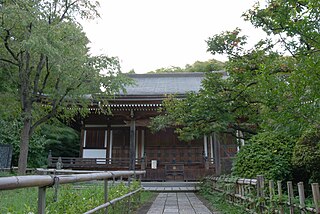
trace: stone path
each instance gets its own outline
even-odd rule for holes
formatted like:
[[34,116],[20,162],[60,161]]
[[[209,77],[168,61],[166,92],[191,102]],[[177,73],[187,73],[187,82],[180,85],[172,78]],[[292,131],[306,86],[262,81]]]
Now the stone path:
[[144,190],[154,192],[194,192],[200,189],[197,187],[144,187]]
[[142,182],[142,186],[144,187],[144,190],[155,192],[194,192],[198,190],[199,189],[197,186],[199,182]]
[[186,192],[181,192],[175,193],[171,192],[173,193],[159,193],[159,194],[151,206],[147,214],[174,214],[172,213],[179,214],[212,214],[212,213],[197,197],[194,193]]

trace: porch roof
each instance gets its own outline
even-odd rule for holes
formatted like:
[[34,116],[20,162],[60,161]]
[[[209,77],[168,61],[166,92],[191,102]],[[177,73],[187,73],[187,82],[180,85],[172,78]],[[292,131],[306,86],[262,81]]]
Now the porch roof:
[[188,92],[198,92],[201,87],[201,82],[204,77],[204,73],[195,72],[189,73],[172,73],[150,74],[128,74],[127,76],[131,78],[135,81],[135,85],[127,86],[126,89],[126,93],[123,92],[118,95],[122,96],[161,96],[171,94],[175,94],[182,95]]

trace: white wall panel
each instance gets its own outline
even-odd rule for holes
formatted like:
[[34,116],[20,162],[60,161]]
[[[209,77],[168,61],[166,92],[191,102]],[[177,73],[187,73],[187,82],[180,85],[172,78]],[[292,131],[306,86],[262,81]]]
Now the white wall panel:
[[97,164],[106,164],[106,150],[104,149],[84,149],[83,152],[83,158],[100,158],[105,160],[97,160]]

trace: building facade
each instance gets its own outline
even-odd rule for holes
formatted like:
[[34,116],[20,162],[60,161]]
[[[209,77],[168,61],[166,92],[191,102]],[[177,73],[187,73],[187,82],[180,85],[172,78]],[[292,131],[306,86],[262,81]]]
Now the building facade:
[[[116,95],[114,99],[110,100],[107,105],[111,109],[112,115],[103,114],[97,110],[100,103],[98,102],[94,103],[91,108],[91,112],[86,118],[82,118],[80,157],[74,158],[61,158],[64,168],[87,169],[114,170],[142,169],[148,171],[143,180],[162,181],[186,181],[197,180],[206,175],[211,174],[219,175],[221,173],[230,171],[232,158],[235,154],[237,149],[234,138],[229,135],[223,134],[214,134],[189,142],[184,142],[180,141],[175,133],[173,128],[168,128],[164,130],[154,133],[148,128],[150,122],[150,118],[157,116],[162,105],[162,101],[170,94],[183,99],[187,92],[198,92],[201,87],[201,82],[204,77],[204,73],[175,73],[171,74],[133,74],[128,76],[135,80],[136,85],[126,87],[126,93]],[[50,157],[50,163],[53,167],[58,160],[58,157]]]

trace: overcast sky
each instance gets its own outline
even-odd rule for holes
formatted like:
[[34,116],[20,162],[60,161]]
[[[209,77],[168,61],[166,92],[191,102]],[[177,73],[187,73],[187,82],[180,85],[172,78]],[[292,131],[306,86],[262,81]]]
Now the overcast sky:
[[249,22],[245,22],[241,16],[243,12],[252,7],[256,0],[100,0],[101,8],[100,7],[101,18],[90,22],[83,23],[84,29],[91,42],[90,46],[92,53],[97,54],[102,53],[111,56],[118,56],[120,60],[123,73],[133,69],[138,73],[143,73],[163,67],[178,66],[183,67],[187,64],[191,64],[198,60],[203,61],[213,58],[220,60],[227,60],[222,56],[214,56],[206,52],[207,46],[205,40],[214,35],[226,30],[232,30],[239,26],[243,31],[243,33],[249,35],[249,42],[252,44],[260,38],[262,38],[262,31],[257,29],[253,28]]

